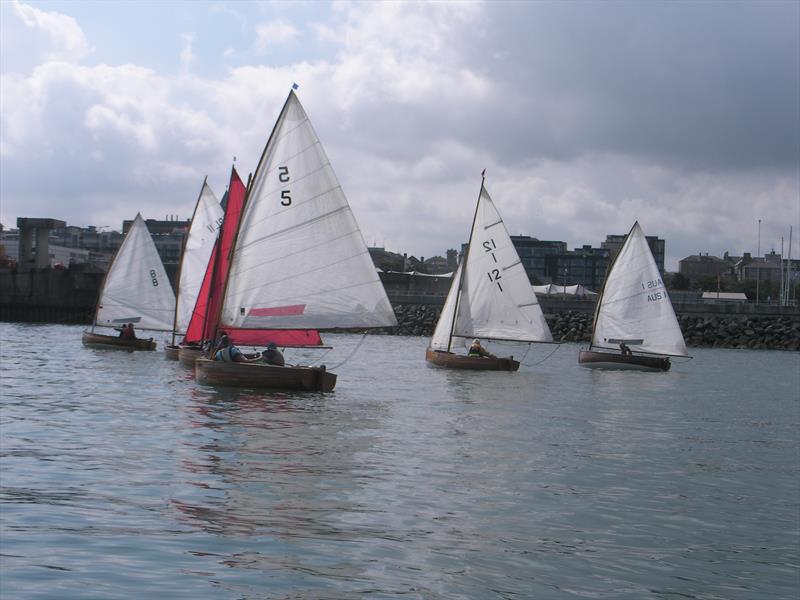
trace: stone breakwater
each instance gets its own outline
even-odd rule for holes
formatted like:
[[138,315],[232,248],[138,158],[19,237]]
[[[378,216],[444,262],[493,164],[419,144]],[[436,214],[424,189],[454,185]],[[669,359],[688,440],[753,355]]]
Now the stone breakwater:
[[[681,315],[677,317],[688,347],[701,347],[800,350],[800,316],[717,316]],[[385,332],[397,335],[431,336],[441,310],[439,306],[407,304],[394,306],[399,326]],[[593,314],[569,311],[545,315],[555,341],[562,342],[588,342],[591,335]]]

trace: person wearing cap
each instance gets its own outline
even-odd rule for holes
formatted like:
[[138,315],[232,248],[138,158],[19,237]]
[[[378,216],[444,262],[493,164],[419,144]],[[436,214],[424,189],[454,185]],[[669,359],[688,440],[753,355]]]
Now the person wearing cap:
[[266,349],[262,354],[262,361],[268,365],[279,366],[285,366],[285,360],[283,355],[274,342],[269,342]]
[[470,357],[480,357],[495,358],[495,356],[483,348],[480,343],[479,339],[474,339],[472,343],[469,348],[467,356]]

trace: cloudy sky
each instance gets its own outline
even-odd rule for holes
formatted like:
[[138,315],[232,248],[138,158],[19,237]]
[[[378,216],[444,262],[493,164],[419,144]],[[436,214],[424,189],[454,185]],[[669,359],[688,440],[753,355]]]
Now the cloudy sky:
[[18,216],[53,217],[81,227],[90,224],[118,229],[138,211],[147,218],[190,217],[204,175],[221,198],[234,155],[243,178],[253,170],[293,81],[369,243],[420,256],[440,254],[466,240],[484,167],[488,187],[512,234],[598,246],[608,233],[626,233],[637,218],[647,234],[666,238],[668,270],[687,254],[756,251],[761,218],[761,251],[777,250],[794,225],[794,257],[800,253],[800,3],[794,1],[720,2],[337,2],[48,2],[1,0],[0,13],[0,222],[13,227]]

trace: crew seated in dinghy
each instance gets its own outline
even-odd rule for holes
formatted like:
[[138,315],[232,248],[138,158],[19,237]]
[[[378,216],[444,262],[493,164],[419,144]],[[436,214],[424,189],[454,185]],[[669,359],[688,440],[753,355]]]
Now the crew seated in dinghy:
[[496,358],[496,356],[490,353],[482,347],[478,339],[474,339],[470,347],[469,348],[467,356],[470,357],[479,357]]
[[235,362],[253,362],[257,359],[249,359],[235,346],[231,343],[230,339],[227,335],[223,335],[220,339],[220,344],[221,348],[214,354],[214,361]]
[[262,361],[268,365],[279,366],[285,366],[285,360],[283,355],[277,347],[277,346],[274,342],[270,342],[267,346],[267,350],[262,353]]

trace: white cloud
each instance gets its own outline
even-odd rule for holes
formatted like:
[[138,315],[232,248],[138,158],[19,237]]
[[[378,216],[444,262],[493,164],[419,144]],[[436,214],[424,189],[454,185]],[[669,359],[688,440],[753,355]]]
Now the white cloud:
[[23,24],[35,34],[40,34],[47,39],[47,43],[42,45],[41,49],[44,60],[59,61],[77,61],[88,55],[92,50],[82,30],[74,18],[55,12],[46,12],[16,0],[12,0],[11,4],[14,13]]
[[192,65],[195,60],[192,46],[196,37],[194,33],[182,33],[181,36],[182,47],[180,55],[181,71],[185,75],[190,72]]
[[264,51],[269,47],[289,43],[298,37],[300,32],[290,23],[282,19],[262,23],[256,26],[256,46],[258,50]]

